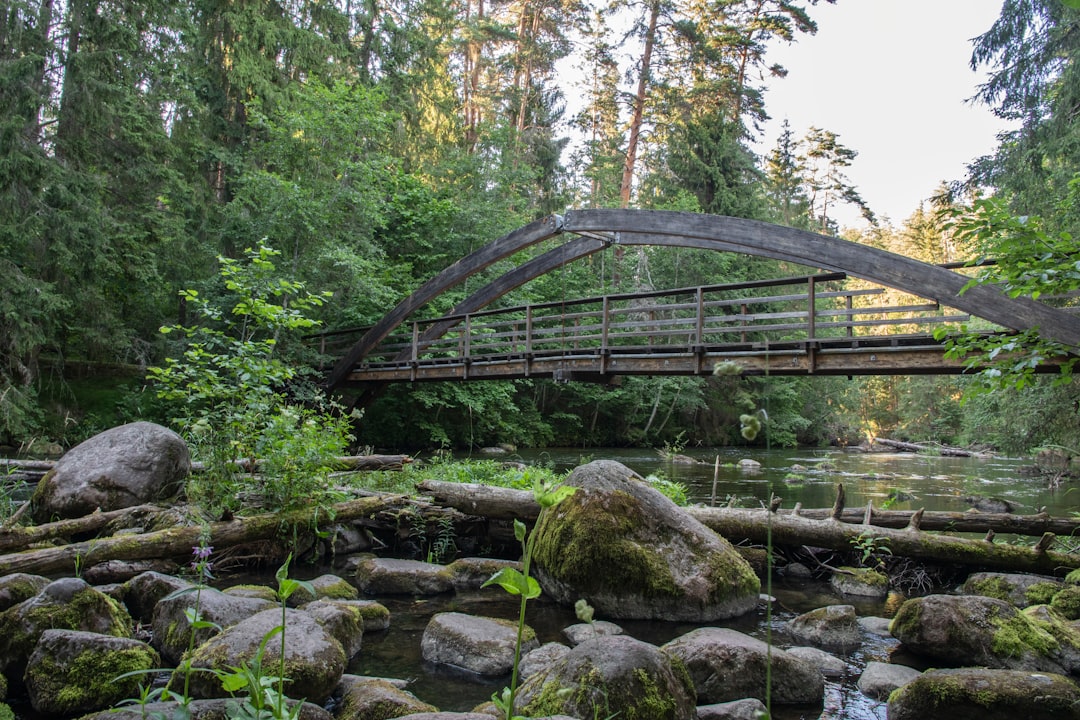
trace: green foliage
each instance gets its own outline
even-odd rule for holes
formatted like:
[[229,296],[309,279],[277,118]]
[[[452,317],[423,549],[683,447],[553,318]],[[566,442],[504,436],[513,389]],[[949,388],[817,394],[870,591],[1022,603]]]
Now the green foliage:
[[[1036,301],[1043,296],[1065,295],[1080,288],[1080,263],[1075,256],[1076,245],[1070,232],[1051,232],[1039,217],[1014,217],[1000,200],[993,199],[976,200],[971,209],[954,209],[949,222],[957,240],[975,253],[978,259],[994,258],[996,263],[980,268],[962,291],[985,285],[999,287],[1011,297],[1028,297]],[[1037,328],[1006,335],[979,332],[985,328],[965,327],[960,335],[948,335],[946,330],[936,330],[935,336],[946,341],[946,356],[965,360],[969,369],[985,365],[981,373],[988,385],[1000,388],[1011,386],[1021,390],[1033,382],[1038,368],[1049,361],[1060,361],[1057,382],[1068,384],[1077,358],[1066,345],[1041,336]],[[1080,207],[1080,175],[1071,183],[1066,208]]]
[[[510,595],[520,597],[520,601],[514,659],[510,686],[492,696],[493,702],[507,720],[519,720],[519,716],[515,715],[515,697],[518,686],[518,677],[522,643],[526,628],[525,615],[528,600],[538,598],[542,591],[537,581],[530,574],[535,538],[535,533],[529,537],[525,524],[515,518],[514,525],[515,537],[522,546],[522,570],[503,568],[485,582],[482,586],[499,585]],[[537,478],[532,487],[534,498],[543,510],[552,508],[576,492],[577,488],[564,485],[547,485]]]
[[892,554],[889,544],[888,538],[875,536],[871,531],[866,531],[850,541],[859,558],[859,562],[862,566],[874,569],[881,568],[884,564],[883,559],[879,556]]
[[[347,418],[330,415],[328,405],[305,407],[290,399],[284,390],[298,372],[279,355],[277,349],[288,333],[314,326],[304,312],[322,304],[324,297],[306,293],[302,284],[276,276],[273,260],[279,253],[266,246],[247,251],[247,264],[221,257],[221,276],[232,305],[223,307],[203,299],[195,290],[183,291],[182,296],[203,321],[200,325],[163,327],[163,334],[181,334],[180,356],[168,358],[164,366],[149,368],[148,375],[155,385],[157,396],[167,403],[198,458],[207,464],[207,471],[188,485],[188,497],[216,512],[236,504],[236,492],[257,493],[280,509],[322,504],[328,495],[326,479],[334,458],[343,454],[349,439]],[[257,476],[239,475],[238,461],[262,461]]]

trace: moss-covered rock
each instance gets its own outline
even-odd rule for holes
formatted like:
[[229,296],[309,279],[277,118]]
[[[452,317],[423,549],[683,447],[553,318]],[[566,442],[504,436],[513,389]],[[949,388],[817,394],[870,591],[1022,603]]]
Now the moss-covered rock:
[[741,615],[756,606],[761,582],[747,563],[729,544],[646,483],[637,474],[615,461],[596,461],[575,469],[566,482],[579,490],[554,507],[544,509],[535,528],[535,572],[543,589],[566,606],[583,597],[601,614],[613,618],[678,620],[703,622]]
[[1009,602],[1018,607],[1024,607],[1035,604],[1046,604],[1062,586],[1061,581],[1045,576],[1016,573],[979,572],[971,574],[966,580],[962,591],[968,594],[985,596]]
[[[234,596],[211,588],[202,588],[197,591],[176,595],[160,601],[154,608],[152,623],[154,646],[168,663],[178,664],[183,656],[191,647],[200,645],[219,632],[219,628],[227,628],[261,611],[275,607],[275,603],[264,599]],[[198,608],[199,617],[206,623],[193,630],[187,610]]]
[[0,720],[15,720],[15,716],[13,711],[10,706],[3,702],[0,702]]
[[771,648],[764,642],[732,629],[707,627],[696,629],[673,640],[661,647],[665,653],[682,661],[690,674],[697,692],[697,701],[701,704],[711,704],[747,698],[767,699],[767,687],[771,688],[772,704],[819,704],[824,696],[824,678],[818,667],[779,648]]
[[320,599],[303,605],[299,609],[315,618],[342,646],[345,651],[347,659],[351,659],[360,652],[365,628],[360,608],[345,601],[326,600]]
[[22,573],[13,573],[0,578],[0,612],[35,596],[50,583],[49,579],[41,576]]
[[1034,606],[1022,612],[1008,602],[983,596],[933,595],[906,601],[893,619],[890,632],[912,652],[946,665],[979,665],[1001,669],[1038,670],[1067,674],[1080,670],[1080,634],[1059,615],[1045,606]]
[[931,670],[891,694],[888,704],[888,720],[924,720],[928,718],[949,718],[953,720],[1013,720],[1018,717],[1027,720],[1060,720],[1080,718],[1080,690],[1066,677],[1053,673],[977,668]]
[[807,612],[792,619],[787,626],[790,633],[800,642],[834,651],[846,652],[855,649],[862,641],[863,634],[854,607],[850,605],[830,605]]
[[0,670],[11,680],[21,680],[29,657],[42,634],[49,629],[79,630],[117,637],[131,637],[133,623],[125,608],[115,600],[93,588],[81,579],[67,578],[51,582],[38,595],[0,613]]
[[160,666],[160,657],[150,646],[137,640],[69,630],[47,630],[41,636],[27,664],[25,682],[32,705],[37,712],[49,715],[77,715],[108,708],[127,698],[139,696],[139,685],[148,684],[146,676],[121,677],[126,674],[148,671]]
[[1051,607],[1065,618],[1069,620],[1076,620],[1080,619],[1080,586],[1072,585],[1067,586],[1055,593],[1050,603]]
[[887,597],[889,590],[889,579],[887,575],[871,568],[853,567],[840,567],[830,578],[830,586],[840,594],[864,597]]
[[518,712],[528,718],[562,714],[580,718],[607,717],[617,716],[621,720],[691,720],[696,718],[696,694],[690,675],[683,664],[651,645],[623,635],[599,637],[585,642],[570,650],[565,657],[529,678],[518,693]]
[[396,687],[385,680],[369,678],[350,682],[345,687],[335,715],[338,720],[386,720],[416,713],[437,711],[436,707],[423,702],[407,691]]
[[[309,614],[289,608],[284,616],[284,660],[285,694],[290,697],[316,703],[324,702],[338,684],[346,665],[345,652],[340,643]],[[190,655],[191,667],[220,670],[253,662],[262,641],[282,625],[282,611],[269,608],[233,625],[194,650]],[[190,692],[193,697],[205,698],[222,697],[225,693],[217,677],[210,672],[194,672],[190,678]],[[281,676],[280,667],[282,636],[275,634],[272,641],[266,644],[261,663],[265,674]]]
[[[459,668],[487,676],[500,676],[509,673],[513,668],[518,625],[514,622],[503,619],[475,616],[454,612],[435,613],[426,627],[421,642],[422,655],[427,662]],[[534,630],[526,626],[523,632],[522,653],[527,653],[539,646]]]

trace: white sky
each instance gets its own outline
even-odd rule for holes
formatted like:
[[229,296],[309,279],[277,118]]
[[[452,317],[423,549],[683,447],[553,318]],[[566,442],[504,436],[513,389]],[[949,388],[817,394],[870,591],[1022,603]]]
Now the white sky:
[[[811,125],[837,133],[841,144],[860,153],[846,173],[873,211],[899,225],[930,197],[941,182],[964,178],[967,164],[996,148],[995,135],[1007,127],[984,106],[968,103],[985,73],[970,70],[971,40],[989,29],[1000,13],[1001,0],[840,0],[834,5],[823,2],[808,9],[820,28],[815,36],[801,36],[795,44],[775,46],[767,57],[768,63],[778,62],[790,71],[786,78],[772,80],[765,98],[766,110],[772,118],[756,151],[765,155],[774,147],[783,119],[787,119],[797,139],[803,137]],[[840,208],[835,215],[842,226],[864,227],[865,223],[855,209]]]

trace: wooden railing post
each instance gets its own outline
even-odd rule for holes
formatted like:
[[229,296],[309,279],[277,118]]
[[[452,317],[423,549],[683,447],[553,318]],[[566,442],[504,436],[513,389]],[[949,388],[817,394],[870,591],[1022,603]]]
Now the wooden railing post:
[[472,316],[468,314],[465,317],[464,351],[463,356],[466,362],[472,358],[470,358],[471,348],[471,324]]
[[853,316],[852,312],[853,308],[853,297],[850,293],[845,296],[845,302],[847,313],[847,324],[846,333],[849,338],[853,337]]
[[600,361],[601,365],[601,374],[606,374],[607,365],[609,334],[609,324],[610,302],[609,297],[604,296],[602,300],[601,335],[601,357]]
[[814,278],[810,277],[808,284],[808,340],[813,340],[816,336],[816,282]]
[[410,354],[410,360],[413,365],[418,361],[418,343],[419,337],[418,322],[414,321],[412,324],[412,334]]
[[696,290],[697,315],[696,316],[695,345],[703,348],[704,344],[704,295],[703,288],[699,286]]

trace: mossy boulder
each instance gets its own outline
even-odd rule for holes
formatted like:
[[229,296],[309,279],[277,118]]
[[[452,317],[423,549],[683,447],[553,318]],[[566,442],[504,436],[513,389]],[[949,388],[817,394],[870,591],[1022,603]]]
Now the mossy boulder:
[[396,687],[386,680],[368,678],[361,680],[357,679],[344,685],[343,691],[335,713],[336,720],[386,720],[420,712],[435,712],[437,708],[420,700],[414,695],[405,690]]
[[[421,649],[424,660],[440,665],[445,665],[487,676],[500,676],[509,673],[513,667],[517,634],[517,624],[508,620],[476,616],[455,612],[444,612],[433,615],[426,627],[421,640]],[[526,626],[523,633],[522,653],[527,653],[540,646],[532,629]]]
[[21,680],[28,660],[42,634],[49,629],[79,630],[117,637],[131,637],[133,624],[130,616],[120,603],[90,586],[81,579],[67,578],[54,581],[43,588],[39,594],[0,613],[0,670],[12,681]]
[[1062,720],[1080,718],[1080,689],[1066,677],[1052,673],[980,668],[930,670],[890,695],[887,710],[889,720],[924,720],[928,718],[947,718],[958,720]]
[[906,601],[899,609],[891,625],[891,633],[913,653],[946,665],[977,665],[1000,669],[1033,670],[1067,674],[1080,671],[1080,632],[1070,626],[1065,619],[1046,606],[1034,606],[1021,611],[1009,602],[983,596],[932,595]]
[[585,642],[570,650],[565,657],[530,677],[519,690],[517,712],[529,718],[563,714],[578,718],[609,717],[617,716],[621,720],[694,720],[696,716],[696,693],[690,676],[683,664],[652,645],[624,635],[599,637]]
[[[276,607],[275,603],[264,599],[233,596],[212,588],[203,588],[196,590],[192,587],[191,592],[179,594],[160,601],[154,609],[152,622],[153,644],[167,662],[177,665],[190,647],[201,645],[219,632],[219,628],[227,628],[261,611]],[[200,618],[207,623],[193,631],[188,615],[188,609],[198,608]]]
[[575,468],[565,483],[579,490],[556,506],[543,509],[535,529],[535,574],[544,590],[563,605],[571,605],[583,597],[601,614],[613,618],[705,622],[741,615],[756,607],[760,590],[759,578],[728,541],[717,535],[642,480],[640,476],[618,462],[601,460]]
[[1069,620],[1076,620],[1080,619],[1080,586],[1072,585],[1068,585],[1055,593],[1050,603],[1051,607],[1065,618]]
[[51,582],[47,577],[22,573],[13,573],[0,578],[0,612],[31,598],[35,596]]
[[968,576],[962,588],[964,593],[989,597],[1007,601],[1018,607],[1049,603],[1054,594],[1064,586],[1060,580],[1044,576],[1016,573],[978,572]]
[[[221,699],[192,700],[182,710],[176,702],[159,702],[121,707],[85,716],[79,720],[144,720],[183,717],[193,720],[234,720],[241,715],[237,712],[238,699]],[[301,704],[292,699],[285,702],[290,711],[300,704],[296,720],[335,720],[329,711],[320,706],[307,702]]]
[[733,629],[706,627],[693,630],[662,646],[665,653],[681,661],[689,672],[697,692],[697,701],[701,704],[711,704],[747,698],[766,700],[768,681],[771,675],[771,700],[773,704],[816,704],[822,701],[824,694],[823,675],[814,664],[787,653],[779,648],[771,648],[764,642]]
[[318,599],[329,600],[354,600],[359,599],[358,589],[346,579],[334,574],[323,574],[310,581],[315,597],[309,597],[306,590],[302,588],[298,589],[289,599],[290,606],[297,607],[310,601]]
[[833,589],[842,595],[883,598],[887,596],[889,591],[889,579],[887,575],[871,568],[853,567],[841,567],[830,577],[830,584]]
[[124,583],[121,589],[121,594],[124,604],[133,617],[145,624],[151,624],[155,607],[162,600],[169,595],[194,587],[190,582],[175,576],[155,571],[149,571],[135,576]]
[[372,558],[364,559],[357,564],[354,582],[361,592],[370,595],[436,595],[453,591],[452,573],[447,566],[413,560],[390,558]]
[[172,430],[149,422],[136,422],[110,429],[89,439],[67,452],[39,482],[31,500],[32,513],[35,520],[40,523],[59,518],[80,518],[98,509],[109,511],[167,499],[179,490],[191,467],[189,451],[183,439]]
[[[264,673],[281,676],[279,669],[283,639],[285,648],[284,665],[284,692],[288,697],[321,704],[330,696],[343,674],[346,664],[345,651],[339,642],[309,614],[289,608],[284,615],[284,638],[276,633],[265,646],[262,662]],[[262,611],[233,625],[195,649],[190,656],[193,669],[226,670],[230,667],[239,667],[254,660],[264,639],[282,625],[283,617],[279,608]],[[193,697],[206,698],[223,697],[225,693],[218,678],[213,673],[195,672],[190,677],[190,692]]]
[[804,613],[789,621],[788,630],[798,641],[812,646],[840,652],[850,652],[861,644],[863,636],[854,607],[850,605],[830,605]]
[[122,678],[124,674],[148,671],[161,666],[159,654],[145,643],[132,639],[71,630],[47,630],[42,635],[28,661],[25,677],[26,688],[32,705],[41,714],[71,716],[108,708],[127,698],[138,696],[140,685],[147,684],[147,677],[138,675]]
[[347,659],[351,659],[361,651],[364,630],[364,621],[360,608],[354,605],[350,605],[348,601],[340,601],[320,599],[303,605],[299,609],[315,618],[342,646],[345,651]]

